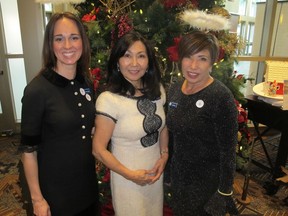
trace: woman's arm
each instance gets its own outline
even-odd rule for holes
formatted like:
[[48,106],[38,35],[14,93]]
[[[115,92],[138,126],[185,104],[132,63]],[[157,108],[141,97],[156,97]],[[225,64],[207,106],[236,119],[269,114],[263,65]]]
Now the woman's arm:
[[167,126],[165,126],[162,130],[160,134],[160,138],[159,142],[160,146],[160,152],[161,156],[165,155],[165,153],[167,157],[169,154],[168,146],[169,138]]
[[219,148],[220,165],[219,182],[219,188],[218,188],[221,193],[230,194],[233,188],[234,175],[236,168],[236,163],[235,161],[236,153],[237,137],[238,125],[237,121],[238,113],[234,99],[232,96],[227,95],[222,97],[223,99],[218,108],[219,112],[218,113],[215,125],[215,134],[217,134],[217,141]]
[[114,156],[107,148],[109,142],[112,136],[113,131],[115,127],[114,121],[110,118],[103,115],[97,115],[95,121],[95,132],[93,138],[93,155],[108,168],[124,177],[125,178],[134,182],[140,185],[144,185],[150,183],[152,178],[148,175],[148,171],[143,169],[144,170],[131,170],[126,167],[117,160]]
[[24,169],[25,174],[30,192],[33,205],[34,214],[38,216],[38,215],[45,216],[51,216],[50,208],[48,204],[42,194],[41,191],[39,183],[38,172],[37,151],[32,151],[34,152],[28,153],[24,152],[22,155],[22,161]]
[[159,143],[160,149],[160,157],[157,161],[152,170],[151,170],[148,172],[152,175],[154,175],[154,177],[151,183],[153,183],[157,181],[161,176],[164,170],[169,157],[169,153],[168,146],[169,138],[167,126],[165,126],[160,133]]

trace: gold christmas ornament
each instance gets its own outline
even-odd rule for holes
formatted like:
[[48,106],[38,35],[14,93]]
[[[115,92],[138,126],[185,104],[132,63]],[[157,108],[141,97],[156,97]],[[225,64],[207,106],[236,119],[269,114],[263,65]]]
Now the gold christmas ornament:
[[211,14],[212,13],[220,15],[227,18],[228,19],[230,18],[230,14],[227,10],[222,7],[217,6],[210,9]]

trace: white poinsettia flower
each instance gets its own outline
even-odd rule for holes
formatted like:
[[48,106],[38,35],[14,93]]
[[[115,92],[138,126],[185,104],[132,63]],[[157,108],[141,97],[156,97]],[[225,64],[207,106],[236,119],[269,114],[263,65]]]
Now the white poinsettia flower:
[[210,30],[215,31],[226,30],[230,28],[230,24],[229,19],[217,14],[209,14],[203,11],[197,10],[186,10],[180,14],[180,19],[191,27],[198,28],[199,30],[208,31]]

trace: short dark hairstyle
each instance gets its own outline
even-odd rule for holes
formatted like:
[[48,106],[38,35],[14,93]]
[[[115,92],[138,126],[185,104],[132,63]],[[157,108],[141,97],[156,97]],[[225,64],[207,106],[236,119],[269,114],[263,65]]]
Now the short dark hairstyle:
[[91,55],[89,39],[88,38],[83,24],[79,18],[75,15],[69,12],[64,12],[62,13],[57,13],[53,14],[48,23],[45,30],[43,46],[42,54],[43,62],[43,66],[42,71],[48,69],[54,68],[56,66],[57,60],[57,59],[54,53],[53,46],[54,31],[56,22],[61,19],[66,18],[71,20],[75,22],[79,31],[81,37],[83,50],[82,49],[82,54],[80,58],[77,63],[77,73],[79,73],[83,75],[88,81],[92,81],[90,79],[90,73],[89,69],[90,65],[90,59]]
[[118,64],[119,60],[125,53],[133,43],[137,41],[141,41],[145,46],[148,57],[148,68],[146,72],[141,79],[143,86],[142,93],[148,98],[154,100],[160,97],[160,87],[161,75],[160,70],[154,49],[146,38],[139,33],[133,30],[127,33],[120,38],[113,47],[108,61],[107,87],[108,90],[114,93],[117,93],[121,95],[127,95],[128,92],[132,97],[135,93],[135,89],[133,85],[128,81],[124,77],[118,68]]
[[201,51],[206,49],[209,51],[211,58],[211,65],[213,65],[218,60],[219,50],[218,40],[213,34],[200,31],[195,31],[193,32],[182,36],[182,37],[179,43],[178,47],[179,63],[181,64],[182,59],[185,57],[189,57]]

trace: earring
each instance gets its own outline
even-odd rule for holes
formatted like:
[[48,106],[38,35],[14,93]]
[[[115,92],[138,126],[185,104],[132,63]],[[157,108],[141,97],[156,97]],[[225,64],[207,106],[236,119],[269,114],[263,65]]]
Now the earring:
[[117,64],[117,71],[120,72],[121,72],[120,69],[119,64]]

